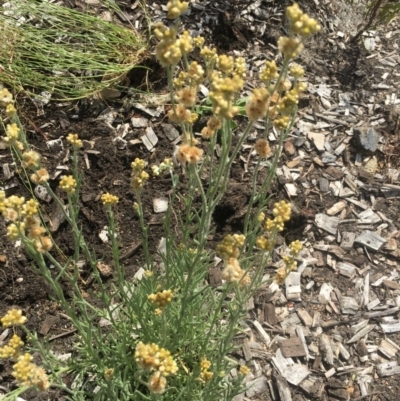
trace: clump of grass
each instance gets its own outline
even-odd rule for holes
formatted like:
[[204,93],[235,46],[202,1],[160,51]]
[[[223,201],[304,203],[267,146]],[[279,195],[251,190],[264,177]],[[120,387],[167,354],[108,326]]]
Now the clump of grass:
[[135,31],[103,20],[94,16],[46,2],[11,0],[9,9],[4,8],[0,15],[0,31],[3,39],[0,48],[0,81],[8,84],[16,90],[37,96],[42,92],[48,92],[54,100],[70,100],[89,96],[120,81],[126,74],[143,60],[147,46],[145,40]]

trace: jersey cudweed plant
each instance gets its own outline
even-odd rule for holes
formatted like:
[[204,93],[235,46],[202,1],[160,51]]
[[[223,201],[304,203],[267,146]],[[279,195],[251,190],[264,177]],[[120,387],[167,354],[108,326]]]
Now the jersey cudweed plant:
[[[189,3],[171,0],[167,4],[168,18],[176,20],[171,28],[157,23],[153,32],[159,40],[156,50],[156,58],[166,69],[172,105],[167,117],[181,129],[181,144],[173,155],[158,165],[148,166],[145,161],[137,158],[133,161],[130,186],[134,194],[133,208],[138,217],[143,235],[144,265],[133,281],[126,280],[124,266],[120,261],[120,241],[113,210],[120,199],[107,192],[100,196],[108,222],[108,230],[113,266],[105,266],[91,250],[80,229],[78,201],[82,181],[79,171],[79,148],[83,145],[77,134],[68,134],[67,140],[72,148],[72,173],[60,178],[59,187],[66,201],[66,206],[52,189],[48,173],[39,154],[30,149],[9,92],[4,87],[0,92],[0,100],[7,114],[4,139],[21,165],[28,186],[42,185],[62,210],[72,231],[75,244],[74,253],[66,258],[59,251],[41,217],[39,202],[0,192],[0,210],[8,224],[7,235],[10,241],[19,241],[38,272],[51,287],[54,295],[76,329],[75,350],[72,359],[62,361],[50,352],[47,344],[25,329],[25,318],[20,310],[11,310],[1,320],[4,327],[19,325],[26,333],[26,341],[40,357],[40,368],[32,362],[31,354],[23,352],[23,340],[16,333],[0,351],[0,358],[10,358],[14,364],[12,373],[19,387],[3,398],[9,400],[31,387],[44,391],[50,386],[62,388],[68,400],[132,400],[230,400],[244,389],[244,377],[251,372],[251,366],[239,365],[232,358],[235,336],[244,329],[245,304],[264,281],[282,285],[290,272],[297,269],[297,260],[303,244],[299,241],[292,242],[283,254],[281,266],[270,279],[265,274],[265,267],[276,243],[277,237],[291,216],[291,204],[281,199],[268,210],[268,191],[275,174],[284,141],[292,127],[299,99],[306,87],[302,80],[304,69],[292,61],[301,52],[305,39],[320,29],[316,21],[304,14],[295,3],[285,11],[291,27],[290,36],[279,38],[278,47],[283,59],[281,66],[269,59],[260,73],[260,86],[254,89],[245,106],[248,124],[241,132],[232,132],[232,121],[239,112],[238,101],[246,76],[245,59],[221,55],[205,45],[202,37],[193,38],[185,31],[178,35],[180,15],[187,10]],[[214,247],[208,241],[214,230],[212,216],[229,185],[230,170],[256,122],[264,121],[265,129],[254,145],[255,165],[251,198],[241,233],[229,233]],[[142,200],[147,181],[170,175],[172,189],[164,222],[165,236],[157,252],[148,246],[148,226]],[[194,128],[200,85],[208,86],[212,112],[198,136]],[[95,305],[82,295],[79,269],[82,265],[90,269],[99,289],[94,295],[99,299]],[[206,279],[210,269],[220,260],[223,282],[218,288],[211,287]],[[101,274],[107,268],[114,273],[115,280],[105,284]],[[189,55],[197,47],[204,64],[189,60]],[[68,284],[73,300],[66,299],[61,282]],[[185,174],[179,176],[173,163],[179,163]],[[272,131],[278,140],[272,145],[267,138]],[[268,159],[266,178],[258,179]],[[220,147],[219,155],[214,154],[217,141]],[[230,374],[232,368],[237,368],[237,375]]]

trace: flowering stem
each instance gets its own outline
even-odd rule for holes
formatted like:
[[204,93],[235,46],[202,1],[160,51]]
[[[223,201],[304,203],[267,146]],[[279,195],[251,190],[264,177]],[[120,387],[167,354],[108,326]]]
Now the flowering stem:
[[143,214],[143,207],[140,190],[136,192],[137,201],[138,207],[138,214],[141,228],[143,236],[142,245],[144,252],[146,264],[146,269],[151,269],[152,264],[150,260],[148,245],[148,225],[145,224]]
[[118,281],[121,285],[123,283],[125,274],[123,267],[119,264],[119,244],[116,239],[117,233],[115,222],[114,215],[111,205],[106,206],[108,221],[108,232],[111,239],[111,244],[114,264],[117,271],[118,277]]

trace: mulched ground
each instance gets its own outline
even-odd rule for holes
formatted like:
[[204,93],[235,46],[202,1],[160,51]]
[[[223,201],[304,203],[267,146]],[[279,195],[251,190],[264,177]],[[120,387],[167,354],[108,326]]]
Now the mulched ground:
[[[166,123],[165,114],[151,119],[151,125],[158,139],[154,152],[149,152],[139,139],[145,134],[145,128],[130,128],[124,141],[117,140],[119,125],[129,123],[134,117],[151,117],[134,107],[122,107],[129,100],[128,87],[117,100],[86,99],[72,104],[51,103],[45,106],[43,114],[28,98],[18,97],[18,105],[31,144],[45,159],[45,164],[50,172],[60,171],[60,166],[69,167],[65,137],[68,132],[76,132],[84,142],[80,162],[83,182],[80,206],[83,231],[92,248],[105,263],[112,261],[110,247],[101,241],[98,235],[107,223],[99,197],[101,193],[108,191],[120,197],[116,210],[123,260],[130,278],[143,263],[143,258],[138,220],[132,208],[134,194],[129,188],[130,164],[135,157],[143,158],[151,164],[159,162],[173,154],[174,146],[167,136],[162,124]],[[314,84],[323,82],[343,91],[352,93],[359,103],[366,102],[375,85],[381,82],[376,59],[363,50],[360,44],[347,44],[343,50],[330,35],[330,24],[341,11],[342,3],[321,7],[316,5],[317,1],[303,1],[302,7],[323,22],[324,32],[310,42],[300,61],[307,69],[308,80]],[[246,19],[241,14],[248,4],[233,2],[216,1],[206,5],[205,12],[199,2],[184,19],[185,26],[193,31],[204,29],[207,41],[223,52],[239,51],[253,63],[271,53],[278,36],[285,33],[281,23],[285,2],[259,2],[268,15],[264,15],[265,30],[262,34],[252,32]],[[57,317],[46,334],[54,336],[68,329],[68,322],[59,315],[61,311],[51,297],[51,292],[40,278],[32,270],[22,250],[4,240],[0,245],[0,315],[12,307],[22,308],[29,319],[28,329],[44,333],[44,324],[50,315]],[[306,191],[300,187],[299,195],[290,199],[295,211],[293,220],[283,235],[285,242],[306,238],[313,244],[326,237],[314,224],[315,214],[324,212],[338,201],[338,197],[316,190]],[[215,220],[217,230],[214,242],[227,233],[240,231],[244,209],[248,201],[249,175],[244,173],[244,164],[241,160],[233,169],[229,192],[219,205]],[[169,180],[149,180],[144,193],[145,216],[150,222],[150,247],[155,251],[162,236],[162,217],[153,212],[153,198],[167,197],[170,187]],[[317,288],[303,294],[303,301],[296,306],[327,313],[324,308],[311,303],[323,282],[330,282],[344,294],[352,292],[353,284],[346,278],[339,275],[325,264],[312,273]],[[381,171],[399,168],[398,154],[400,147],[393,124],[388,113],[380,131],[389,150],[378,154]],[[372,389],[373,395],[368,399],[396,401],[400,387],[400,379],[396,376],[381,378],[377,376]],[[165,77],[151,58],[148,62],[150,69],[143,80],[135,72],[130,76],[131,86],[142,87],[145,81],[150,86],[146,89],[165,94]],[[8,196],[13,194],[29,196],[20,178],[7,149],[3,147],[0,152],[2,164],[8,164],[14,173],[12,177],[2,181]],[[382,212],[400,229],[399,199],[385,199],[378,196]],[[67,256],[73,253],[71,235],[64,223],[53,235],[63,254]],[[383,29],[380,45],[389,53],[400,47],[400,30],[386,40]],[[54,350],[64,354],[73,348],[72,335],[53,340]],[[322,109],[317,96],[310,94],[302,102],[300,111],[312,109],[317,112]],[[8,364],[0,361],[0,376],[3,386],[13,387]],[[96,290],[91,286],[90,271],[82,271],[82,291],[89,294]],[[30,394],[23,396],[29,400],[51,399],[60,400],[63,396],[52,390],[46,396]],[[273,185],[274,200],[288,198],[283,184],[278,182]],[[355,250],[346,257],[360,268],[367,258]],[[160,9],[163,4],[157,0],[149,5],[149,11],[155,20],[161,18]],[[318,180],[324,168],[314,164],[314,170],[309,172],[307,181]],[[52,204],[42,203],[43,212],[51,219],[55,209]],[[391,77],[398,82],[400,69],[398,64],[393,69]],[[293,388],[295,400],[307,399],[301,391]],[[358,150],[348,145],[349,159],[355,159]],[[130,15],[130,6],[122,1],[117,1],[123,11]],[[60,139],[64,146],[49,147],[48,141]],[[115,113],[110,125],[104,117],[108,111]],[[390,334],[389,339],[400,345],[400,335]],[[353,400],[360,396],[358,385],[354,382]],[[293,159],[293,155],[283,154],[282,165]],[[0,232],[4,239],[5,227],[4,220],[0,220]],[[65,4],[79,9],[79,5],[69,0]],[[267,391],[260,399],[269,400],[271,395]],[[313,159],[317,153],[312,148],[309,159]],[[348,338],[348,332],[343,327],[343,337]],[[308,226],[308,235],[303,233]],[[58,181],[53,179],[54,188]],[[390,268],[399,270],[397,265]],[[390,270],[386,264],[383,269]]]

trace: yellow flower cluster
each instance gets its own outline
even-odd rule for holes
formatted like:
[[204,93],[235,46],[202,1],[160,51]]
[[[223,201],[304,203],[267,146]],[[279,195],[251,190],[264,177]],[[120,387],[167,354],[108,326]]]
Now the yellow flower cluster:
[[319,32],[321,28],[315,19],[311,18],[300,9],[297,3],[295,3],[291,6],[287,7],[286,11],[286,15],[289,21],[291,30],[294,34],[296,34],[307,37],[312,34]]
[[35,170],[39,168],[40,164],[40,154],[32,150],[26,150],[22,155],[22,165],[28,169]]
[[10,309],[0,320],[1,322],[3,327],[9,327],[14,326],[23,325],[26,323],[27,319],[26,317],[22,315],[22,311],[17,309]]
[[135,360],[141,368],[147,370],[151,371],[155,370],[159,371],[162,375],[166,377],[176,374],[178,370],[177,364],[172,357],[170,352],[164,348],[160,348],[157,344],[153,343],[149,344],[144,344],[143,342],[139,342],[136,348],[135,353]]
[[16,114],[16,110],[13,104],[8,104],[6,107],[6,114],[8,117],[12,117]]
[[30,354],[26,353],[19,356],[17,363],[13,366],[13,370],[12,374],[20,385],[25,386],[34,386],[40,390],[44,391],[48,389],[50,385],[48,377],[45,371],[32,362],[33,358]]
[[283,200],[282,201],[275,203],[272,212],[274,216],[274,219],[267,219],[265,227],[268,232],[272,232],[275,230],[279,232],[284,230],[284,223],[290,220],[291,214],[291,205]]
[[274,60],[272,61],[266,61],[266,63],[265,68],[262,69],[260,73],[260,79],[267,84],[272,80],[270,79],[274,79],[278,78],[279,74],[278,68],[275,61]]
[[211,362],[206,358],[202,358],[202,359],[200,363],[200,371],[201,371],[199,379],[204,383],[209,381],[211,380],[213,376],[213,372],[209,371],[209,370],[211,366]]
[[303,78],[304,74],[305,73],[304,68],[299,65],[294,63],[295,64],[292,64],[289,70],[289,71],[293,78],[298,79]]
[[167,18],[172,19],[176,19],[176,18],[180,17],[180,15],[187,11],[188,7],[188,2],[183,2],[179,0],[169,0],[167,4],[167,9],[168,15],[167,13]]
[[302,51],[304,48],[304,46],[300,39],[293,37],[280,37],[279,36],[277,46],[278,44],[278,50],[283,54],[285,59],[293,59],[299,55]]
[[174,65],[178,63],[182,56],[190,52],[193,48],[193,40],[188,31],[184,31],[180,38],[177,38],[177,32],[175,27],[170,29],[161,23],[156,23],[154,31],[155,35],[160,41],[156,47],[156,57],[162,66],[166,67]]
[[[33,363],[32,364],[33,357],[27,353],[21,355],[21,350],[24,344],[20,337],[15,333],[6,346],[0,347],[0,358],[10,358],[18,361],[13,366],[13,370],[12,374],[20,385],[25,386],[34,386],[41,390],[45,390],[49,388],[49,382],[48,377],[44,370]],[[22,325],[26,324],[27,318],[22,315],[22,310],[10,309],[0,320],[3,327],[8,327]]]
[[296,257],[303,248],[302,243],[298,240],[292,242],[289,246],[290,251],[289,254],[283,257],[283,261],[285,265],[277,270],[274,277],[274,281],[278,284],[283,284],[285,279],[291,271],[297,270],[297,262],[295,259]]
[[8,358],[15,359],[20,355],[21,349],[22,348],[24,344],[20,337],[18,335],[14,334],[12,338],[10,340],[6,346],[0,347],[0,358],[4,358],[2,359]]
[[198,37],[193,38],[194,45],[197,47],[202,48],[204,44],[205,40],[205,38],[201,36],[196,36]]
[[[287,7],[286,11],[286,15],[289,20],[291,30],[292,34],[297,34],[303,37],[307,37],[318,32],[321,28],[315,19],[310,18],[309,16],[301,11],[297,3],[295,3],[291,6]],[[293,59],[302,51],[304,47],[301,39],[291,36],[289,37],[280,37],[278,40],[278,49],[283,54],[285,59]]]
[[134,191],[140,190],[143,186],[145,182],[149,179],[149,174],[145,171],[144,170],[146,164],[144,160],[143,159],[135,158],[135,159],[131,164],[132,170],[131,181],[131,185]]
[[22,150],[25,148],[20,140],[20,130],[17,124],[15,123],[11,123],[13,124],[8,124],[6,127],[6,135],[7,136],[3,137],[4,143],[8,146],[12,147],[11,146],[15,147],[20,150]]
[[270,150],[269,144],[267,140],[263,138],[259,138],[256,142],[254,148],[256,152],[260,157],[265,158],[271,153],[271,148]]
[[186,165],[187,163],[192,164],[197,164],[201,159],[203,154],[203,150],[195,146],[191,146],[190,144],[184,143],[177,149],[176,156],[177,160],[183,165]]
[[243,57],[239,57],[235,60],[234,69],[234,74],[244,79],[246,76],[246,65],[245,60]]
[[270,105],[270,95],[266,88],[255,88],[248,101],[246,104],[246,113],[249,119],[255,121],[266,116],[268,110]]
[[135,351],[135,360],[140,367],[151,372],[155,371],[150,378],[148,383],[148,387],[151,392],[158,394],[164,392],[167,382],[165,378],[170,375],[174,375],[178,372],[178,367],[176,363],[173,359],[169,351],[153,343],[151,344],[145,344],[139,341]]
[[216,68],[220,71],[225,75],[231,74],[233,71],[235,63],[233,56],[232,56],[221,55],[217,57],[216,66]]
[[4,87],[0,89],[0,104],[3,105],[7,105],[13,102],[13,97],[11,93]]
[[50,238],[42,235],[47,231],[41,226],[39,218],[37,217],[38,209],[38,203],[32,199],[25,202],[25,198],[16,196],[11,196],[6,198],[4,191],[0,191],[0,210],[4,218],[12,222],[7,228],[7,236],[9,240],[13,241],[23,236],[27,233],[27,238],[25,239],[31,240],[37,251],[44,253],[50,250],[52,246],[52,242]]
[[220,118],[232,119],[239,111],[238,107],[234,106],[235,95],[244,87],[244,81],[237,73],[231,77],[222,76],[217,72],[212,73],[210,89],[211,88],[209,95],[213,105],[213,111],[214,115]]
[[229,234],[224,237],[223,241],[216,246],[216,254],[223,259],[236,258],[240,255],[240,249],[244,244],[245,240],[245,236],[241,234],[237,234],[231,235]]
[[208,139],[212,137],[217,131],[219,129],[222,127],[221,121],[218,117],[214,116],[213,116],[207,121],[207,126],[202,129],[201,133],[203,137],[203,138]]
[[170,290],[164,290],[160,292],[158,292],[155,294],[151,294],[148,296],[148,300],[152,303],[156,305],[160,308],[163,308],[169,304],[172,300],[173,296],[173,292]]
[[77,185],[77,183],[75,179],[72,175],[67,175],[69,176],[62,176],[60,181],[59,183],[59,187],[68,194],[72,194],[75,190]]
[[106,381],[108,381],[112,379],[114,375],[114,369],[112,368],[108,368],[104,370],[104,377]]
[[165,158],[163,162],[158,166],[154,165],[151,167],[152,173],[154,176],[158,176],[164,171],[172,172],[173,170],[174,165],[173,164],[173,160],[170,158]]
[[189,65],[187,71],[180,71],[177,78],[172,82],[176,88],[180,88],[186,85],[192,88],[197,88],[198,85],[203,82],[205,72],[202,66],[197,63],[196,61],[192,61]]
[[116,196],[109,193],[105,193],[101,195],[101,200],[104,206],[110,206],[115,204],[119,202],[119,198]]
[[67,135],[67,140],[73,147],[77,148],[81,148],[83,145],[82,141],[79,139],[78,134],[72,133],[71,133]]
[[276,242],[275,241],[270,239],[263,236],[261,236],[257,238],[256,243],[257,247],[261,249],[262,250],[270,252],[272,251],[274,247]]
[[222,279],[226,280],[227,282],[238,283],[242,286],[248,285],[250,282],[250,278],[248,274],[241,268],[239,262],[237,258],[230,258],[224,261],[225,266],[222,272]]
[[31,181],[36,184],[43,184],[45,183],[50,179],[48,171],[44,168],[40,168],[34,173],[30,176]]
[[245,365],[241,365],[239,370],[239,374],[243,376],[247,376],[251,371],[250,368]]

